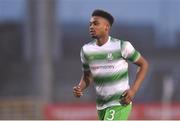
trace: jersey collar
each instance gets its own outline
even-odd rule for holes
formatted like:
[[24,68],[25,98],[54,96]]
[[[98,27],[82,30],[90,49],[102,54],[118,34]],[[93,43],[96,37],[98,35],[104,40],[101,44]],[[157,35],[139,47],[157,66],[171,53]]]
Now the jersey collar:
[[98,46],[96,43],[95,41],[95,44],[96,46],[100,47],[104,46],[110,42],[111,38],[111,36],[109,36],[108,39],[108,41],[104,44],[102,46]]

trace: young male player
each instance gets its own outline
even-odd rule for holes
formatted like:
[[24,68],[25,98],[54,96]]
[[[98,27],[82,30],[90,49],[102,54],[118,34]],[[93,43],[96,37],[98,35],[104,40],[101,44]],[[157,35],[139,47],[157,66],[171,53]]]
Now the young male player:
[[[142,82],[144,79],[148,68],[148,64],[144,57],[136,50],[129,41],[125,41],[114,38],[109,35],[109,32],[114,20],[113,16],[109,13],[105,11],[101,10],[95,10],[92,14],[90,21],[89,31],[91,36],[94,40],[89,43],[84,45],[81,50],[81,59],[83,66],[83,74],[81,79],[78,85],[73,88],[73,92],[76,97],[79,97],[83,95],[83,91],[87,88],[92,81],[94,81],[95,91],[96,89],[97,98],[96,102],[97,104],[98,116],[100,120],[124,120],[128,119],[129,114],[131,110],[132,104],[132,100],[140,87]],[[135,64],[139,67],[133,84],[129,87],[128,69],[128,65],[127,60]]]

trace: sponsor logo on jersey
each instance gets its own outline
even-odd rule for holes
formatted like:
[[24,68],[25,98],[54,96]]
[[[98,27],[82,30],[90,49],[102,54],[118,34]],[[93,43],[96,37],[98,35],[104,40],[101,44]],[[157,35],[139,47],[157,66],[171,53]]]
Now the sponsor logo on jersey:
[[107,58],[109,60],[113,60],[113,56],[112,53],[108,53]]
[[104,65],[100,66],[93,66],[90,68],[94,70],[99,69],[114,69],[114,66],[112,65]]

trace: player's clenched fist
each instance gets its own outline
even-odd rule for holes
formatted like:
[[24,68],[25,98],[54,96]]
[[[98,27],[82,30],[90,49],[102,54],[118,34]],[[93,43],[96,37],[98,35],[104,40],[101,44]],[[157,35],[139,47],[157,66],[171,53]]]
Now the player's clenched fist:
[[135,95],[135,91],[131,90],[133,89],[129,89],[125,91],[121,96],[121,104],[126,105],[128,105],[133,99]]
[[83,90],[79,87],[81,86],[76,86],[74,87],[73,88],[73,92],[74,96],[79,97],[83,95]]

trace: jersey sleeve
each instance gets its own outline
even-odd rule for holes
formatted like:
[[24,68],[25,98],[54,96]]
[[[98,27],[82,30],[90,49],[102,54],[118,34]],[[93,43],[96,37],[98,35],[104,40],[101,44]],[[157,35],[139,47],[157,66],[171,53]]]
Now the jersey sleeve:
[[121,45],[122,49],[120,50],[122,50],[122,54],[123,58],[124,58],[132,62],[136,62],[141,56],[141,54],[136,50],[135,49],[129,41],[122,41]]
[[88,62],[85,56],[85,54],[83,50],[83,48],[81,48],[80,56],[81,58],[82,66],[82,70],[84,71],[86,71],[90,70]]

